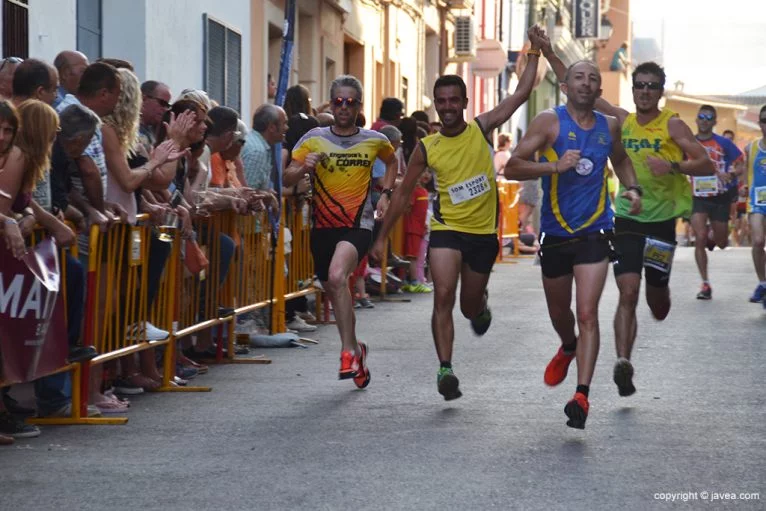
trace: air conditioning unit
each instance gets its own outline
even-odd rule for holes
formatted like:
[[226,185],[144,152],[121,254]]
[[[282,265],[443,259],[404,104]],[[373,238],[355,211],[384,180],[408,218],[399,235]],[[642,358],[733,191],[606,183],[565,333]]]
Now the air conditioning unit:
[[455,18],[455,41],[454,48],[456,57],[471,57],[475,56],[474,29],[472,16],[460,16]]

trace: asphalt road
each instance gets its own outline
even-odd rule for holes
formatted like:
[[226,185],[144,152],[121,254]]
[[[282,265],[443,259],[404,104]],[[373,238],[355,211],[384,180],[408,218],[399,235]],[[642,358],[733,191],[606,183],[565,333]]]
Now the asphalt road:
[[337,381],[339,343],[335,326],[322,326],[315,336],[321,343],[308,349],[263,349],[274,364],[215,367],[195,381],[215,388],[206,394],[151,394],[134,397],[127,426],[44,427],[42,436],[0,449],[1,510],[80,510],[457,509],[766,509],[766,404],[763,374],[766,367],[766,310],[746,301],[755,283],[749,249],[732,249],[711,254],[713,301],[696,301],[699,282],[691,249],[678,249],[672,280],[673,311],[663,324],[653,321],[644,302],[639,305],[639,338],[634,356],[636,395],[620,399],[610,377],[614,356],[612,322],[617,292],[610,275],[601,304],[602,350],[591,392],[590,414],[585,431],[567,428],[563,408],[575,388],[574,365],[566,382],[552,390],[542,383],[543,369],[558,345],[547,316],[538,269],[528,258],[518,264],[497,266],[489,285],[494,321],[486,337],[474,338],[465,319],[456,319],[455,372],[461,378],[462,399],[446,403],[435,390],[437,363],[430,335],[430,295],[415,296],[410,304],[384,303],[358,314],[358,336],[370,345],[371,385],[359,392],[350,381]]

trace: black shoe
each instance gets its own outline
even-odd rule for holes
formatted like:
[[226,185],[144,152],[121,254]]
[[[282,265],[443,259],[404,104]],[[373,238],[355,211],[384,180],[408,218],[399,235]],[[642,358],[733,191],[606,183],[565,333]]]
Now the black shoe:
[[6,435],[15,438],[32,438],[40,436],[40,429],[36,426],[28,424],[18,419],[9,413],[3,411],[0,415],[0,434]]
[[613,379],[618,388],[619,395],[624,397],[629,396],[635,393],[636,389],[632,382],[634,371],[633,367],[630,361],[621,357],[615,364],[613,372]]
[[70,346],[68,355],[67,360],[71,363],[88,361],[99,355],[95,347],[91,346]]
[[454,374],[451,368],[441,368],[437,374],[437,390],[444,398],[447,401],[453,400],[461,397],[462,393],[459,388],[459,379]]
[[483,311],[476,317],[469,321],[474,332],[477,336],[481,336],[485,334],[488,330],[491,324],[492,318],[491,311],[487,304],[488,300],[488,291],[485,290],[485,307]]

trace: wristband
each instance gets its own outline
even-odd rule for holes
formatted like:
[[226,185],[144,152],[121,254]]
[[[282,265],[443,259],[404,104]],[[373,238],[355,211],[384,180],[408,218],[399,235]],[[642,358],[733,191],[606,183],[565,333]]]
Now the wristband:
[[676,172],[681,173],[680,162],[674,161],[672,162],[671,163],[671,172]]
[[628,191],[635,191],[641,198],[643,195],[643,190],[641,186],[639,185],[632,185],[627,188]]
[[527,56],[528,55],[535,55],[539,57],[541,55],[541,51],[538,49],[530,49],[526,51]]
[[387,188],[383,190],[382,189],[382,194],[384,194],[390,199],[393,192],[393,189],[391,188]]

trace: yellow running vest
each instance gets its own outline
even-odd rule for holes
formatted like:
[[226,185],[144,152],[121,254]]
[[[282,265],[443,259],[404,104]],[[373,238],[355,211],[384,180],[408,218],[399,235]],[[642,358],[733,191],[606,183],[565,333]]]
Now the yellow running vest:
[[495,234],[497,229],[498,207],[498,196],[491,148],[476,120],[470,122],[462,133],[451,138],[438,133],[425,137],[422,141],[426,155],[426,163],[434,172],[436,194],[433,201],[433,214],[431,222],[431,229],[437,231],[452,230],[472,234]]
[[[622,141],[625,149],[632,162],[639,185],[643,188],[642,211],[637,215],[629,215],[629,201],[617,201],[616,216],[642,222],[658,222],[690,215],[692,202],[691,189],[688,179],[684,174],[672,173],[659,177],[653,175],[646,162],[647,156],[653,156],[672,162],[681,162],[684,157],[683,151],[670,137],[667,122],[678,114],[667,109],[663,109],[658,117],[645,125],[639,124],[634,113],[628,115],[622,127]],[[621,182],[618,197],[625,189]]]

